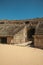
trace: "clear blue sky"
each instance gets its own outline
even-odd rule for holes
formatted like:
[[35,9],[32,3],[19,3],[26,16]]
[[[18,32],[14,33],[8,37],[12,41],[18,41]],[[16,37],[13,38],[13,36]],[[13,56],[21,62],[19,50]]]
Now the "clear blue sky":
[[0,0],[0,19],[11,19],[15,20],[22,19],[28,19],[32,18],[43,17],[43,0]]

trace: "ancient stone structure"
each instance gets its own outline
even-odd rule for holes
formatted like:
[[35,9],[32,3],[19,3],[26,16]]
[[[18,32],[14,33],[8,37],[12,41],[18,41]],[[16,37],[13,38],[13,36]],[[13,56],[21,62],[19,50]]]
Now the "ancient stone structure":
[[21,43],[25,42],[26,30],[26,26],[23,24],[19,25],[18,23],[18,25],[12,24],[0,24],[0,43],[9,43],[7,44],[14,43]]
[[[29,24],[27,25],[28,22],[26,20],[26,24],[25,21],[10,21],[6,20],[8,21],[0,21],[0,43],[4,43],[13,44],[17,43],[15,44],[19,43],[23,43],[27,41],[27,29],[31,28],[30,27],[29,25],[31,24]],[[28,27],[29,27],[29,28],[28,28]]]
[[34,46],[39,48],[43,48],[43,22],[39,22],[37,25],[36,30],[34,37]]
[[0,43],[14,44],[23,43],[31,40],[33,43],[35,47],[43,48],[43,25],[42,21],[43,23],[43,18],[41,19],[37,19],[23,20],[0,20]]

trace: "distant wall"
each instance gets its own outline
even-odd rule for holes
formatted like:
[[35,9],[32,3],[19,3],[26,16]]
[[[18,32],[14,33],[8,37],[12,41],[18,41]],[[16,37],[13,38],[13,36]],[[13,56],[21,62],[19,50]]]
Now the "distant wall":
[[35,35],[34,38],[34,46],[39,48],[43,48],[43,35]]

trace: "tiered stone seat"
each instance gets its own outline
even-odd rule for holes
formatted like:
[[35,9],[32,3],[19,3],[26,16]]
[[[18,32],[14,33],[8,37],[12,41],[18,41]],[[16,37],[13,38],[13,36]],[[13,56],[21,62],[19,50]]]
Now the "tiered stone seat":
[[43,22],[39,22],[41,23],[38,23],[36,27],[36,31],[35,34],[42,35],[43,35]]
[[12,36],[19,31],[24,27],[24,24],[20,25],[8,24],[0,24],[0,36]]

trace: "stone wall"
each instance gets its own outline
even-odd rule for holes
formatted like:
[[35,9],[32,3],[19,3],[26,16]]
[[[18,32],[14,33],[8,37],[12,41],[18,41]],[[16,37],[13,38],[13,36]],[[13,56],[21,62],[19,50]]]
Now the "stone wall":
[[12,42],[15,43],[24,43],[26,39],[26,34],[27,36],[26,31],[27,33],[26,28],[26,26],[23,27],[25,28],[23,28],[18,32],[15,34]]
[[11,42],[13,38],[9,36],[7,38],[7,43],[10,44],[11,44]]
[[39,48],[43,48],[43,35],[35,35],[34,38],[34,46]]

